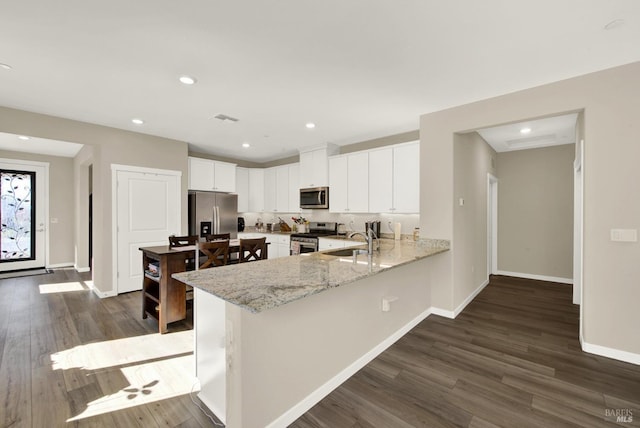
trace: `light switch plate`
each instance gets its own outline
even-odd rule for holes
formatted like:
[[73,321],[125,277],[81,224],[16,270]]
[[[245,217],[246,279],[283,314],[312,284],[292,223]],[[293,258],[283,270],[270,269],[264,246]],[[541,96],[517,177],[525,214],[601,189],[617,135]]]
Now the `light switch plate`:
[[611,237],[611,241],[618,242],[637,242],[637,229],[611,229],[610,233]]

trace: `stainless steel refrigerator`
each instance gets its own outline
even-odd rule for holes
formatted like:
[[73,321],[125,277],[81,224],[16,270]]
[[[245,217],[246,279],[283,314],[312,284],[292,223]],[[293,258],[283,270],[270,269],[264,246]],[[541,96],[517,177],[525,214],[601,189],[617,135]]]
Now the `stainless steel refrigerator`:
[[189,223],[188,227],[189,235],[198,235],[203,241],[208,234],[230,233],[232,239],[237,238],[237,195],[217,192],[212,192],[190,191],[188,194],[188,213]]

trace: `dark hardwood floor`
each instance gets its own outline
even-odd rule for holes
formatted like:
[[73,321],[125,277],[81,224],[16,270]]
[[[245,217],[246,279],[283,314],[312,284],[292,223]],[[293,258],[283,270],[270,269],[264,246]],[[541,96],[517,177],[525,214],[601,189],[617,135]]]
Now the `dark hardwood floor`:
[[[491,282],[455,320],[432,315],[292,424],[296,428],[323,427],[564,427],[640,426],[640,367],[581,352],[578,336],[579,307],[571,304],[571,286],[507,277],[495,276]],[[616,423],[616,416],[627,416],[627,422]]]
[[29,427],[40,428],[77,426],[106,427],[216,427],[191,400],[193,343],[190,321],[170,324],[170,333],[159,336],[157,322],[151,319],[142,320],[140,291],[102,300],[88,289],[85,281],[90,281],[90,273],[78,274],[72,269],[61,269],[51,274],[0,280],[0,427]]
[[[565,427],[640,426],[640,367],[583,353],[578,342],[578,307],[571,304],[570,286],[496,276],[455,321],[432,315],[291,425],[296,428],[317,427]],[[90,276],[67,268],[48,275],[0,280],[0,427],[215,427],[191,400],[189,388],[192,352],[190,321],[170,325],[170,333],[157,336],[157,322],[140,318],[140,294],[136,292],[101,300],[86,288]],[[615,413],[632,416],[632,422],[615,424]],[[178,392],[163,399],[162,384]]]

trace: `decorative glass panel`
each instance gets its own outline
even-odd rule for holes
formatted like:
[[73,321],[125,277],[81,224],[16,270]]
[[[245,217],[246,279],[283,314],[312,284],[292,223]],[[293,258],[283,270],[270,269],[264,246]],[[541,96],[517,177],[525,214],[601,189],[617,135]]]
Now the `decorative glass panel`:
[[33,221],[34,209],[32,189],[35,181],[35,172],[0,170],[0,191],[1,205],[0,218],[1,224],[0,247],[0,262],[34,259],[34,233],[35,225]]

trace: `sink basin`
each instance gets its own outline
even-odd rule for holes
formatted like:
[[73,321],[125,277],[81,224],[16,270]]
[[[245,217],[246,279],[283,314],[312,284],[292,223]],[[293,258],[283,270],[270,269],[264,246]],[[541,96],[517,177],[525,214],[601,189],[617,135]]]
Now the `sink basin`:
[[352,256],[354,250],[359,250],[356,248],[346,248],[342,249],[339,249],[325,252],[324,254],[325,254],[338,257]]

